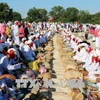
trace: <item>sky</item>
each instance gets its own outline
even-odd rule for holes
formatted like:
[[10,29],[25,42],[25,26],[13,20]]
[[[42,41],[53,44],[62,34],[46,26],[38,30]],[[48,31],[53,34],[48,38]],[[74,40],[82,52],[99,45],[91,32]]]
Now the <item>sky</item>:
[[17,12],[21,13],[21,14],[24,19],[27,15],[28,10],[34,7],[39,8],[44,8],[48,11],[50,11],[52,7],[57,6],[61,6],[65,9],[69,7],[74,7],[78,9],[79,10],[87,10],[92,14],[99,12],[100,12],[100,0],[0,0],[0,4],[2,2],[6,2],[9,6],[9,7],[13,9],[13,11],[17,11]]

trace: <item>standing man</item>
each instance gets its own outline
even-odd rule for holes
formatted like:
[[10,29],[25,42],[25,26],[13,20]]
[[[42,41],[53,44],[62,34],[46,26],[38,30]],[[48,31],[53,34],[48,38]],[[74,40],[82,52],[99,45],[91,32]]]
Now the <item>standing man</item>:
[[24,32],[26,38],[28,41],[29,30],[28,29],[28,25],[29,24],[25,23]]
[[18,22],[19,21],[15,21],[14,24],[13,32],[14,34],[14,42],[16,45],[20,45],[19,33]]

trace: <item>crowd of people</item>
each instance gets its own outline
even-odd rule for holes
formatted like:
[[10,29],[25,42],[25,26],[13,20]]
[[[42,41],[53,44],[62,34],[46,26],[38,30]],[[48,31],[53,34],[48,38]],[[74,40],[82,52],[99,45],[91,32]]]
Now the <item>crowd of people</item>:
[[[48,71],[43,64],[39,65],[40,62],[42,62],[43,55],[44,49],[47,43],[49,38],[53,35],[56,30],[56,27],[54,23],[41,23],[41,22],[37,24],[35,23],[26,23],[25,21],[24,26],[21,22],[15,21],[14,24],[11,22],[5,23],[1,23],[0,26],[0,100],[8,100],[8,98],[13,98],[16,94],[18,95],[22,92],[17,89],[13,88],[16,87],[16,82],[15,84],[16,79],[21,79],[30,78],[32,79],[39,78],[39,74],[43,73]],[[16,100],[20,100],[20,97],[16,97]]]
[[[0,23],[0,100],[8,100],[6,99],[11,98],[20,91],[14,89],[13,87],[16,87],[15,80],[16,79],[30,78],[34,79],[40,76],[39,75],[39,74],[47,72],[47,70],[44,65],[42,68],[39,64],[41,61],[43,56],[42,54],[46,45],[47,44],[50,37],[52,38],[52,36],[56,33],[61,33],[63,36],[65,42],[66,40],[69,44],[69,45],[73,51],[74,55],[73,56],[74,61],[80,64],[80,67],[87,71],[88,71],[88,76],[87,76],[89,79],[96,80],[96,83],[95,83],[99,88],[100,91],[100,82],[99,84],[100,79],[96,76],[99,76],[100,68],[99,59],[100,61],[100,45],[99,41],[100,33],[100,27],[99,25],[95,26],[95,28],[90,25],[83,24],[83,25],[74,24],[64,23],[43,22],[35,23],[36,22],[30,23],[26,22],[24,23],[17,21],[13,22],[15,23],[10,22],[6,23]],[[90,32],[91,35],[89,36],[95,37],[96,45],[97,48],[94,50],[89,43],[80,39],[80,37],[75,36],[73,32],[79,32],[81,31],[85,33],[85,39],[88,39],[88,37],[87,37]],[[38,49],[41,48],[43,49]],[[32,75],[29,74],[31,73]]]
[[[78,35],[81,33],[74,34],[76,33],[73,33],[67,29],[63,29],[62,34],[63,38],[65,43],[67,43],[67,48],[69,48],[73,53],[72,60],[73,58],[72,63],[73,61],[77,64],[77,68],[80,73],[81,71],[83,75],[82,79],[84,82],[86,86],[86,91],[82,92],[87,96],[88,100],[94,100],[93,98],[95,98],[95,100],[98,100],[100,99],[100,93],[99,95],[100,87],[100,41],[99,43],[100,39],[99,40],[100,36],[100,27],[99,25],[95,25],[95,28],[92,24],[91,26],[87,25],[86,24],[86,29],[82,35],[83,36]],[[94,46],[95,46],[94,48],[91,44],[92,42],[96,42]],[[88,33],[89,38],[86,38],[85,35],[86,34]],[[88,40],[92,40],[94,41],[88,42],[86,41]],[[71,68],[74,68],[74,66],[71,66]]]

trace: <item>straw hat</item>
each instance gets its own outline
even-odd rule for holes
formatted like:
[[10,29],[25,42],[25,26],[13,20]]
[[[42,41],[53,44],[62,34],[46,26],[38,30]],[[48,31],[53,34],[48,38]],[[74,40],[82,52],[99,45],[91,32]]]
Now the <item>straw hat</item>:
[[56,92],[51,93],[54,94],[52,96],[54,97],[51,97],[55,99],[53,100],[72,100],[72,97],[68,96],[66,93]]
[[52,77],[51,73],[47,72],[48,73],[39,74],[39,77],[45,79],[51,79]]
[[83,95],[79,90],[75,89],[70,89],[68,92],[68,96],[72,97],[72,100],[84,100],[84,96]]
[[75,99],[73,100],[84,100],[84,97],[82,93],[81,92],[77,94]]
[[46,61],[42,63],[44,64],[42,65],[46,65],[44,66],[48,69],[51,69],[50,64]]
[[79,78],[83,78],[83,74],[75,70],[67,70],[64,75],[64,79],[68,79],[77,78],[75,79]]
[[53,47],[51,46],[46,46],[44,49],[48,51],[52,51],[53,49]]
[[77,70],[77,66],[73,63],[69,63],[65,66],[65,70],[72,69]]

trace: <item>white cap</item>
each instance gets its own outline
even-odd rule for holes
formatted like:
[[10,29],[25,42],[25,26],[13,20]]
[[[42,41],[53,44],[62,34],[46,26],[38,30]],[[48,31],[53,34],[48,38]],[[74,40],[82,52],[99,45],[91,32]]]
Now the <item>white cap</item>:
[[14,44],[13,43],[11,39],[9,38],[8,37],[7,41],[9,44],[10,45]]
[[33,43],[33,41],[31,40],[29,40],[25,43],[28,44]]
[[22,41],[25,41],[26,40],[25,36],[23,39],[22,37]]
[[35,37],[32,35],[33,36],[29,36],[28,39],[31,40]]
[[11,49],[7,49],[9,50],[6,52],[11,53],[11,50],[16,56],[17,53],[15,49],[13,48],[9,48]]

